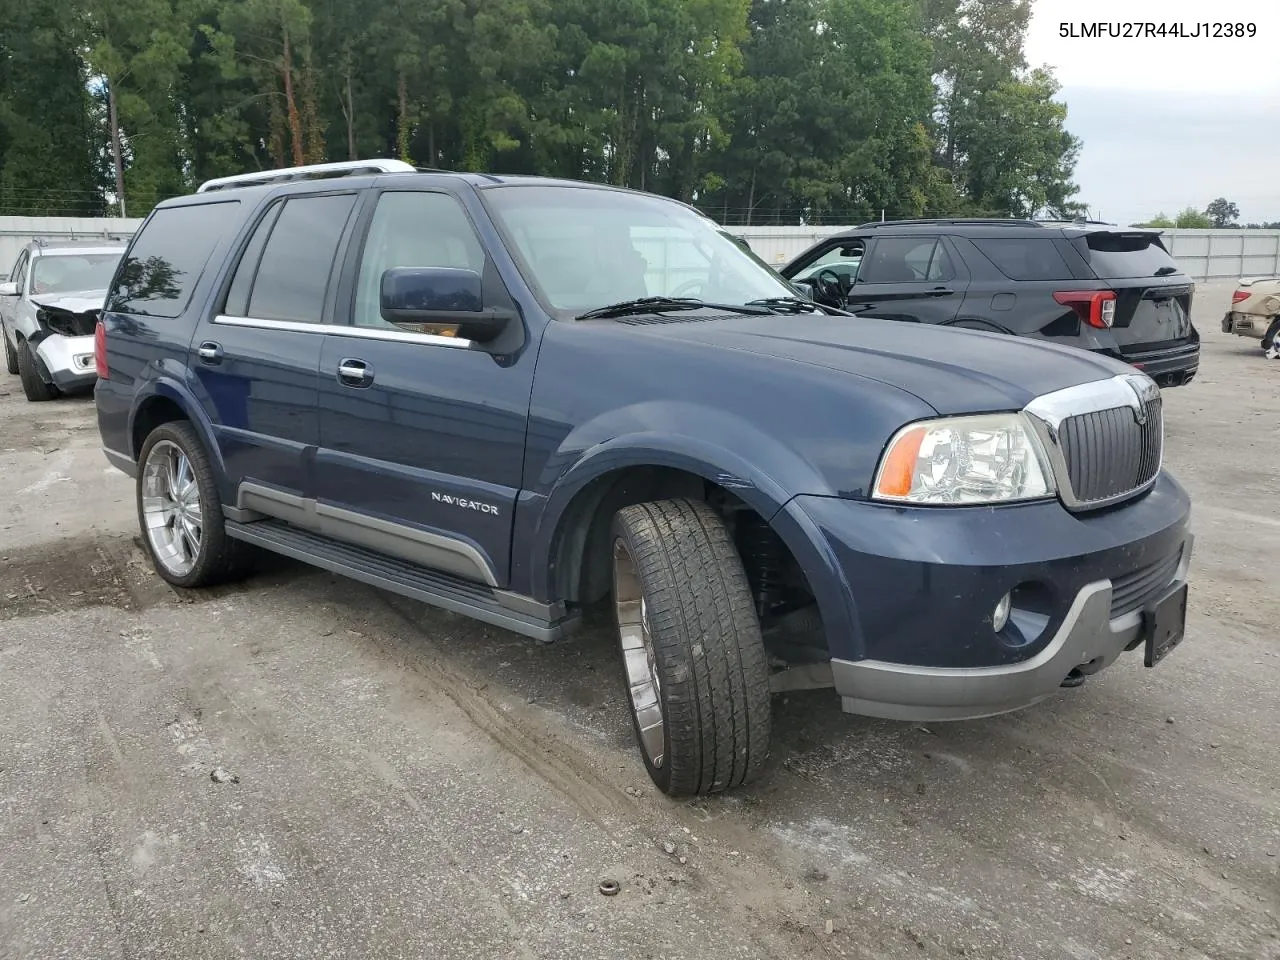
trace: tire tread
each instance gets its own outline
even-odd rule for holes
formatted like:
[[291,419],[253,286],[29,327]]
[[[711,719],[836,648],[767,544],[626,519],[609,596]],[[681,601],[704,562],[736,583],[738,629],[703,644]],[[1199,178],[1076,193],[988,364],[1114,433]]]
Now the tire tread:
[[767,759],[771,720],[767,662],[747,580],[740,558],[720,517],[701,501],[676,499],[629,506],[618,512],[614,534],[626,537],[645,591],[650,628],[658,660],[669,749],[665,789],[670,794],[707,794],[738,786],[758,776]]

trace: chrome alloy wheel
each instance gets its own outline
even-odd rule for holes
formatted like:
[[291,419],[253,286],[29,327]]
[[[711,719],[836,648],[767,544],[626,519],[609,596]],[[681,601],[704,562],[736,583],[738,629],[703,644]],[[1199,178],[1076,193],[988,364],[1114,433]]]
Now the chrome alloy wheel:
[[661,689],[653,643],[650,633],[643,588],[633,559],[622,539],[616,539],[614,546],[614,605],[632,712],[643,750],[653,768],[660,769],[664,761],[664,723],[661,699]]
[[151,448],[143,468],[141,510],[147,536],[153,553],[169,573],[181,577],[191,573],[199,555],[202,535],[202,520],[198,485],[189,458],[178,445],[168,440],[160,440]]

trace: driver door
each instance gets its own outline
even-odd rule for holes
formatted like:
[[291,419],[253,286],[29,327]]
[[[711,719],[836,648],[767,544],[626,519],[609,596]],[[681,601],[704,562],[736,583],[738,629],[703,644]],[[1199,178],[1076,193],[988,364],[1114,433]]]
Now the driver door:
[[874,237],[859,267],[855,281],[846,296],[847,309],[861,316],[912,322],[942,324],[955,319],[968,282],[967,274],[962,274],[962,261],[949,250],[945,237],[927,235]]
[[384,320],[379,311],[379,289],[383,272],[395,267],[462,268],[486,276],[486,298],[505,303],[507,297],[466,206],[451,191],[386,190],[376,196],[347,272],[350,279],[339,291],[334,321],[321,349],[319,395],[319,448],[316,458],[317,509],[332,536],[431,568],[501,588],[509,581],[512,522],[522,477],[524,445],[536,351],[528,349],[501,356],[459,338],[455,327],[409,331]]

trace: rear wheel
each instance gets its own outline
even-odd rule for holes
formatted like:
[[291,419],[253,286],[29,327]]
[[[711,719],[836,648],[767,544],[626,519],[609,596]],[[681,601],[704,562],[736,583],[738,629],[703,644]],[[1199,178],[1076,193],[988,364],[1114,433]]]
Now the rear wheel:
[[57,396],[56,388],[44,380],[40,374],[38,361],[30,346],[29,342],[24,339],[17,346],[17,367],[24,393],[28,401],[35,402],[49,401]]
[[743,565],[720,518],[702,502],[680,499],[629,506],[618,512],[613,523],[613,601],[634,728],[649,775],[661,791],[671,795],[706,794],[742,785],[758,775],[767,761],[771,721],[768,667],[760,629]]
[[1280,332],[1280,316],[1272,320],[1267,330],[1262,339],[1261,347],[1269,359],[1276,359],[1280,354],[1280,349],[1276,343],[1277,333]]
[[228,538],[214,474],[209,459],[195,429],[187,421],[173,421],[157,427],[147,438],[141,450],[136,485],[137,510],[143,536],[157,572],[167,581],[180,587],[199,587],[227,581],[248,571],[251,550],[246,544]]

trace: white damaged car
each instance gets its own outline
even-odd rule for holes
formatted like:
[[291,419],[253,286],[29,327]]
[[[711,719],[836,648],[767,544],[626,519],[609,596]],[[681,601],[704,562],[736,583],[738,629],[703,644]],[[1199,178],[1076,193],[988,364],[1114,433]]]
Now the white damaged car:
[[94,334],[107,289],[125,249],[124,243],[89,243],[68,241],[61,243],[32,242],[23,248],[7,282],[0,283],[0,321],[7,371],[20,376],[25,395],[30,402],[48,400],[60,394],[88,390],[95,385]]

